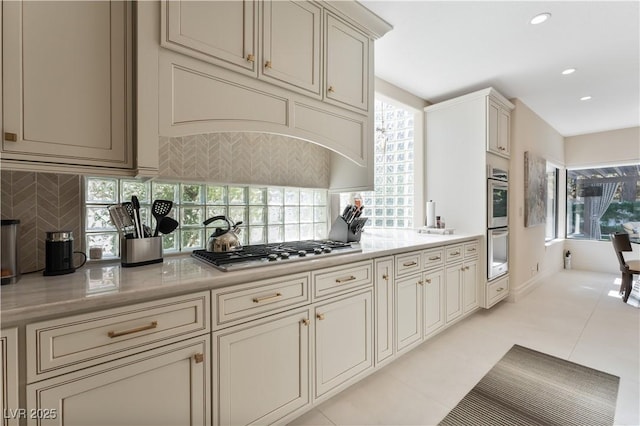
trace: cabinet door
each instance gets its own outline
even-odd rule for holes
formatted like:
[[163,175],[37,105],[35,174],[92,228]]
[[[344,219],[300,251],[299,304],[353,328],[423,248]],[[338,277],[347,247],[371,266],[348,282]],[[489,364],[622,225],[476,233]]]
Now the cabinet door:
[[394,291],[393,256],[381,259],[376,259],[375,264],[375,280],[374,284],[375,294],[375,362],[379,363],[384,360],[393,355],[393,341],[394,317],[393,312],[394,300],[393,295]]
[[194,1],[174,0],[163,2],[163,12],[161,46],[168,48],[226,68],[252,75],[257,75],[257,55],[256,4],[255,0],[225,1]]
[[0,411],[3,416],[2,426],[17,426],[19,423],[20,412],[18,408],[18,352],[17,329],[13,328],[0,331]]
[[56,410],[55,415],[47,416],[54,418],[28,419],[28,424],[51,425],[93,425],[100,424],[123,425],[210,425],[210,402],[209,335],[200,337],[169,345],[147,352],[36,383],[27,386],[27,412],[51,413],[52,408]]
[[326,18],[325,67],[325,99],[329,102],[344,107],[352,107],[366,111],[368,104],[369,45],[370,41],[367,36],[332,15],[327,13]]
[[217,332],[213,334],[217,363],[214,359],[214,424],[230,425],[263,424],[275,423],[295,410],[310,403],[309,392],[309,336],[310,332],[309,309],[303,309],[260,322],[256,321]]
[[446,324],[461,316],[462,312],[462,264],[450,266],[446,268],[445,287],[445,312]]
[[396,347],[398,352],[412,345],[421,341],[423,334],[423,279],[421,274],[404,278],[396,281]]
[[116,167],[132,167],[131,88],[131,2],[39,2],[25,1],[21,2],[3,2],[3,118],[4,122],[2,150],[7,158]]
[[320,37],[321,7],[309,1],[270,0],[263,2],[262,50],[261,77],[266,79],[275,84],[308,94],[320,95]]
[[463,310],[465,314],[479,306],[479,297],[478,274],[478,261],[474,261],[472,262],[465,262],[463,267],[464,269],[462,276],[463,282]]
[[443,326],[445,322],[444,310],[444,271],[440,269],[424,275],[425,300],[424,305],[424,333],[425,337],[430,335]]
[[365,371],[373,366],[372,351],[372,300],[371,290],[339,300],[317,306],[315,312],[316,339],[315,344],[315,398],[322,396]]
[[490,98],[487,98],[487,151],[509,158],[510,150],[510,111],[499,104]]

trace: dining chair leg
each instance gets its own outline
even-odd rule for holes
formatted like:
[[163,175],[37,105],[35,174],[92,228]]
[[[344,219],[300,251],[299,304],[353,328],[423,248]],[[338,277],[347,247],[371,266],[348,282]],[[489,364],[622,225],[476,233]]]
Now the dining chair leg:
[[626,303],[630,295],[632,289],[633,279],[633,274],[623,273],[622,276],[622,280],[620,290],[622,297],[623,302]]

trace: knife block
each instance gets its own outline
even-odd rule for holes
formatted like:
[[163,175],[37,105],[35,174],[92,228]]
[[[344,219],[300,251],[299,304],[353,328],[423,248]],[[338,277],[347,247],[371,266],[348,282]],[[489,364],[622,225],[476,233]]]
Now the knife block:
[[[329,238],[330,240],[348,243],[349,242],[360,242],[362,227],[356,232],[353,231],[352,227],[353,223],[351,225],[346,222],[342,216],[338,216],[332,224],[329,234]],[[366,218],[361,218],[364,219],[366,222]]]
[[151,237],[149,238],[122,238],[120,241],[120,245],[121,265],[124,267],[131,267],[140,266],[157,263],[161,263],[163,261],[162,244],[162,237]]

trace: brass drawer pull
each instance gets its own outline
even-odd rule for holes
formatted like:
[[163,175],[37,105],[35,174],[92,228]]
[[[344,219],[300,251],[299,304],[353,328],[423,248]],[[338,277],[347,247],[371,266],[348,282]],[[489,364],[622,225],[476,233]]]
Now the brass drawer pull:
[[202,363],[204,360],[204,354],[202,353],[198,353],[193,356],[195,363]]
[[4,138],[6,141],[15,142],[17,141],[17,134],[15,133],[5,132],[4,137]]
[[317,314],[316,316],[318,320],[323,320],[325,319],[325,315],[323,314]]
[[458,251],[454,252],[453,252],[449,255],[453,256],[457,256],[460,255],[460,252]]
[[476,249],[474,246],[473,248],[469,248],[468,251],[472,252],[476,251]]
[[497,288],[496,293],[497,293],[501,292],[505,289],[502,287],[498,289]]
[[412,266],[416,266],[417,264],[417,262],[413,261],[409,262],[407,262],[403,263],[403,266],[408,267]]
[[253,302],[256,303],[261,303],[263,302],[268,301],[279,298],[283,295],[281,293],[277,293],[274,295],[266,296],[258,298],[253,298]]
[[338,278],[334,281],[339,284],[346,282],[351,281],[358,279],[355,276],[351,275],[351,276],[344,278]]
[[310,322],[309,319],[305,319],[307,318],[301,320],[301,324],[305,326],[308,326]]
[[429,257],[430,262],[431,261],[439,260],[442,258],[439,256],[435,256],[433,257]]
[[158,324],[158,322],[157,321],[153,321],[148,325],[143,326],[121,332],[111,331],[108,332],[108,336],[111,338],[114,338],[126,335],[140,332],[157,328]]

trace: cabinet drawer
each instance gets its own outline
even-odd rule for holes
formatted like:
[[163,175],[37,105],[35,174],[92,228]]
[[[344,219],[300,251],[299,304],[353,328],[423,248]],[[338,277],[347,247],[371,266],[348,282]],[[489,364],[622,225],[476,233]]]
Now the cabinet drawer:
[[209,291],[196,294],[171,298],[58,319],[31,324],[26,326],[27,346],[27,380],[30,382],[76,370],[176,341],[210,332],[209,321],[210,300]]
[[258,317],[305,304],[310,303],[309,282],[309,274],[300,274],[298,275],[256,282],[250,284],[219,289],[212,291],[213,303],[215,307],[213,328],[216,329],[246,320],[254,319]]
[[432,249],[424,251],[422,255],[423,267],[424,270],[432,269],[444,265],[444,248],[435,248],[437,249]]
[[508,276],[491,283],[487,287],[487,307],[489,307],[501,300],[507,296],[509,292],[509,281]]
[[478,256],[478,251],[479,245],[478,241],[474,241],[470,242],[464,243],[463,247],[464,253],[464,258],[466,259],[476,257]]
[[464,247],[460,244],[456,245],[453,245],[445,247],[445,259],[447,263],[462,260],[464,255],[463,248]]
[[421,271],[422,269],[422,252],[412,252],[410,253],[396,256],[395,259],[396,272],[396,276],[401,276]]
[[365,261],[342,267],[327,269],[316,272],[313,277],[314,283],[314,297],[319,298],[340,293],[346,291],[367,286],[372,284],[372,273],[373,267],[371,261]]

